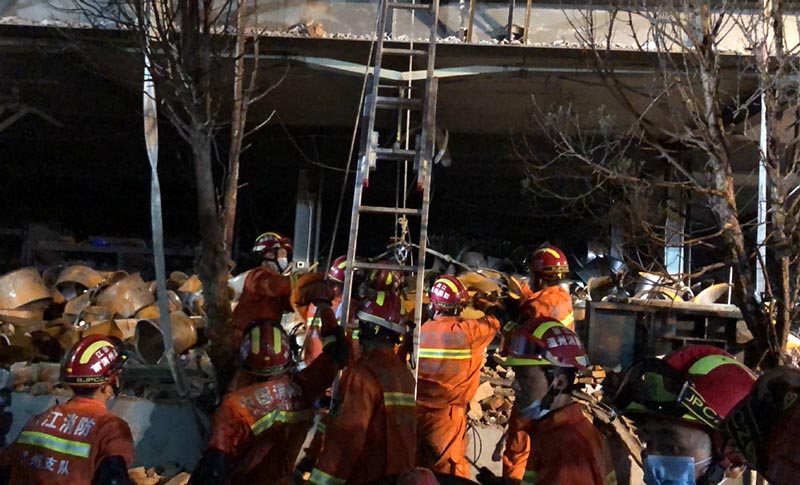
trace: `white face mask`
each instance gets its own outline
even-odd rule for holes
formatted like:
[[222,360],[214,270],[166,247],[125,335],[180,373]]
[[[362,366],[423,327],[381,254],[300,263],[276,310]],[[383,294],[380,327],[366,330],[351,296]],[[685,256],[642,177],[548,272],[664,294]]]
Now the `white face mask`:
[[288,258],[284,257],[278,257],[277,259],[277,263],[280,271],[282,272],[283,271],[287,268],[289,263]]
[[523,408],[519,409],[519,416],[523,418],[534,420],[538,420],[542,418],[549,413],[549,409],[543,409],[541,406],[542,400],[536,400],[529,405]]

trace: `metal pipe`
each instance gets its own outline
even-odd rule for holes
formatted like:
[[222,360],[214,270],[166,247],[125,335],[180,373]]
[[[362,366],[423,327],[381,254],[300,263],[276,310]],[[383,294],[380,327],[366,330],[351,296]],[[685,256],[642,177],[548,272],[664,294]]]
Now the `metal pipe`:
[[515,0],[510,0],[509,5],[508,23],[507,28],[507,41],[510,43],[513,39],[513,20],[515,5]]
[[469,18],[466,38],[466,42],[472,42],[473,29],[474,25],[474,18],[475,6],[476,0],[470,0],[469,13]]
[[767,118],[764,93],[761,94],[761,117],[759,142],[760,148],[758,191],[757,216],[757,238],[756,242],[759,255],[756,262],[756,297],[760,299],[760,295],[765,291],[765,282],[763,265],[766,260],[766,245],[765,247],[767,223],[766,219],[767,215],[767,175],[766,165],[767,145],[767,132],[766,128]]
[[530,22],[532,7],[532,0],[527,0],[526,11],[524,25],[523,39],[522,40],[523,45],[527,45],[529,37]]

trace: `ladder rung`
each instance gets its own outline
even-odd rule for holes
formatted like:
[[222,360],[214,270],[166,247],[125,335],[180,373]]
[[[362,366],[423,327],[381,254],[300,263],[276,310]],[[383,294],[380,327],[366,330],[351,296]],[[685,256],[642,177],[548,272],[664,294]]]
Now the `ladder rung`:
[[413,56],[425,56],[429,53],[425,50],[417,49],[391,48],[386,47],[382,49],[382,53],[390,55]]
[[417,154],[416,150],[411,150],[388,148],[375,148],[374,151],[378,159],[389,160],[397,160],[401,161],[415,158]]
[[395,1],[393,2],[388,2],[388,7],[398,9],[417,10],[430,10],[431,4],[418,3],[400,2]]
[[417,272],[417,266],[405,265],[394,264],[380,263],[371,263],[355,261],[353,265],[353,269],[367,269],[384,270],[406,272]]
[[421,209],[408,208],[390,207],[368,206],[360,206],[360,212],[369,213],[399,214],[408,215],[421,215],[422,213]]
[[412,110],[413,109],[422,109],[422,102],[420,99],[412,98],[405,98],[385,96],[377,96],[376,106],[379,108],[400,109],[399,108]]

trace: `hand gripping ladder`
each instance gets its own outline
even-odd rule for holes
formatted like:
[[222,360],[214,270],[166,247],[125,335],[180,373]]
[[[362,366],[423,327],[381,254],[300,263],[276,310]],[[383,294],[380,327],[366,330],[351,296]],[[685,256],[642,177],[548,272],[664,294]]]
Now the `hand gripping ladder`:
[[[417,3],[381,0],[379,4],[373,72],[367,81],[361,123],[361,144],[354,191],[342,306],[343,324],[347,320],[353,287],[353,273],[355,269],[399,271],[416,275],[414,349],[415,377],[418,360],[416,345],[418,341],[423,309],[424,276],[432,166],[434,150],[436,103],[438,81],[434,76],[439,0],[429,0],[425,3]],[[405,241],[407,248],[418,247],[417,255],[412,264],[369,263],[356,260],[360,218],[365,213],[391,216],[404,228],[416,225],[409,217],[418,217],[418,241]],[[426,49],[415,49],[413,43],[390,47],[386,46],[388,16],[402,10],[407,11],[410,16],[415,16],[430,25],[430,36]],[[399,181],[402,173],[403,184],[397,183],[394,205],[365,205],[362,201],[363,190],[369,186],[371,171],[376,178],[387,174],[378,168],[378,161],[383,166],[393,162],[397,164],[395,173]],[[412,67],[415,59],[427,59],[427,68],[424,86],[414,86],[412,78],[405,79],[406,85],[382,84],[381,71],[382,61],[397,57]],[[396,114],[399,123],[393,145],[387,148],[386,140],[381,140],[376,129],[376,118],[387,111]],[[409,206],[406,184],[414,176],[420,197],[414,197],[416,207]],[[419,120],[420,129],[411,146],[412,117]],[[413,236],[413,231],[404,231],[400,240]],[[413,170],[409,171],[409,162],[413,162]]]

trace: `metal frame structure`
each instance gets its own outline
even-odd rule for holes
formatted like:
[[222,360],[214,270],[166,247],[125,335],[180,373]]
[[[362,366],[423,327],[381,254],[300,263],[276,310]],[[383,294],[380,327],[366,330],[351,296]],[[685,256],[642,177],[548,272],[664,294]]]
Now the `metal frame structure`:
[[[355,182],[341,315],[344,324],[349,316],[354,271],[361,269],[398,271],[415,275],[416,283],[414,322],[414,343],[418,342],[423,310],[424,277],[428,219],[435,137],[436,103],[438,80],[435,76],[436,35],[440,0],[431,0],[426,3],[415,3],[381,0],[378,11],[374,62],[365,92],[364,107],[362,114],[361,146]],[[360,262],[356,256],[358,247],[360,216],[365,213],[394,216],[396,221],[408,228],[408,216],[419,216],[418,237],[416,241],[407,241],[407,247],[418,248],[416,260],[410,264],[406,261],[399,261],[395,264]],[[427,13],[430,31],[427,49],[415,49],[413,43],[407,48],[384,47],[388,25],[387,19],[393,9],[404,9],[416,13]],[[361,203],[364,190],[369,184],[370,172],[377,168],[378,161],[394,161],[404,165],[402,177],[403,184],[398,184],[394,207],[371,206]],[[427,68],[423,92],[408,79],[405,84],[382,84],[381,67],[385,55],[407,59],[409,67],[413,66],[413,59],[427,57]],[[376,127],[376,120],[379,110],[397,112],[397,138],[393,147],[383,149]],[[408,207],[406,184],[410,177],[409,164],[412,160],[418,188],[421,193],[420,207]],[[411,140],[411,113],[421,111],[421,130],[415,140]],[[418,354],[415,346],[413,354],[415,377],[417,372]],[[404,231],[403,237],[411,234]],[[398,166],[398,176],[402,169]]]

